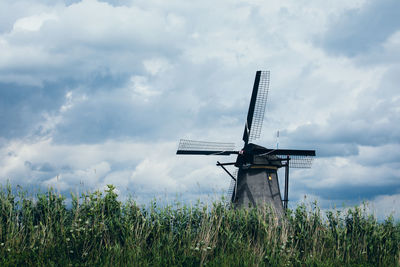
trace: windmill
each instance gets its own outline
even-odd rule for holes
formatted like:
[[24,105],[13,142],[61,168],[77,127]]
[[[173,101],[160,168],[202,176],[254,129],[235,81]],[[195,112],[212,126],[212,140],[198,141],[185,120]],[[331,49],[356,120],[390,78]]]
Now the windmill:
[[[243,135],[244,146],[240,151],[235,150],[234,143],[209,142],[181,139],[178,147],[177,154],[188,155],[228,155],[237,154],[236,162],[223,163],[217,162],[217,166],[220,166],[232,179],[230,190],[232,203],[237,207],[245,207],[269,204],[280,214],[287,209],[288,199],[289,168],[311,168],[312,161],[315,154],[315,150],[305,150],[283,149],[270,149],[251,143],[260,137],[261,130],[267,101],[270,78],[270,71],[257,71],[256,74],[251,98]],[[284,167],[285,169],[285,177],[284,198],[282,202],[278,179],[278,169]],[[232,175],[225,166],[232,165],[238,168],[237,175]]]

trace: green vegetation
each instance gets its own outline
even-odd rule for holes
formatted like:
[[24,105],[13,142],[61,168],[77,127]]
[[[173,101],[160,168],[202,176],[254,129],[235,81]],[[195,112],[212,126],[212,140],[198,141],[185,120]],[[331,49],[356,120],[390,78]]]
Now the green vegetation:
[[267,210],[232,210],[222,201],[208,206],[199,204],[192,206],[177,204],[169,206],[158,207],[156,201],[146,208],[140,207],[132,200],[124,203],[119,202],[112,186],[103,194],[99,191],[79,196],[72,196],[72,206],[67,208],[64,196],[58,195],[52,190],[38,194],[33,198],[28,197],[22,189],[13,193],[10,186],[0,190],[0,266],[38,265],[63,266],[101,265],[114,266],[268,266],[400,266],[400,225],[390,217],[381,223],[360,208],[354,208],[344,212],[334,210],[322,215],[317,205],[306,206],[302,205],[289,212],[287,218],[279,220]]

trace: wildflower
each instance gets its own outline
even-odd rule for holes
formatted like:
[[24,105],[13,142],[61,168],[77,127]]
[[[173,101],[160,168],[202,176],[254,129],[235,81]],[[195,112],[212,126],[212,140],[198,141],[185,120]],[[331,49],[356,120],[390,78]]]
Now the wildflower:
[[69,242],[70,240],[70,238],[66,238],[66,241]]
[[7,248],[7,251],[10,252],[12,250],[9,248]]
[[0,245],[3,246],[4,246],[4,243],[1,243]]
[[199,247],[197,247],[193,250],[199,251]]
[[73,250],[70,250],[71,255],[73,252]]

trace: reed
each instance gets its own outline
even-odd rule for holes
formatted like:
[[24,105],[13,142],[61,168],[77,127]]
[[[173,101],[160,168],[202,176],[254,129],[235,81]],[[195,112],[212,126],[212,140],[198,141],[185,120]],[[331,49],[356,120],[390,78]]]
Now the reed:
[[111,184],[105,192],[96,191],[79,195],[72,195],[72,205],[66,206],[65,196],[57,194],[51,189],[43,193],[38,193],[33,197],[28,197],[26,192],[19,188],[12,190],[11,185],[0,189],[0,266],[33,265],[44,265],[159,266],[356,266],[400,266],[400,224],[390,217],[381,222],[361,208],[355,207],[346,211],[332,210],[323,215],[316,203],[307,206],[303,204],[293,210],[289,210],[285,218],[279,219],[268,208],[235,210],[223,201],[215,202],[209,205],[199,203],[188,205],[177,202],[170,205],[158,205],[155,200],[148,207],[140,207],[133,199],[123,203],[119,201]]

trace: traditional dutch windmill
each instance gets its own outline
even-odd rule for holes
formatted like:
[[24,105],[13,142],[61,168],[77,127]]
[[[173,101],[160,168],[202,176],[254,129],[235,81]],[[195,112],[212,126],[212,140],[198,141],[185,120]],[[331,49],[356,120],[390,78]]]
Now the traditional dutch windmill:
[[[271,204],[278,213],[282,213],[283,209],[287,210],[288,199],[289,167],[300,168],[311,168],[312,161],[315,154],[315,150],[270,149],[251,143],[260,136],[267,100],[269,87],[270,75],[270,71],[257,71],[256,74],[246,122],[243,135],[244,147],[239,151],[235,150],[234,143],[206,142],[181,139],[178,147],[177,154],[192,155],[225,155],[238,154],[236,162],[224,163],[217,162],[217,166],[221,167],[229,174],[232,179],[230,190],[232,203],[237,207],[244,207]],[[285,183],[283,204],[282,202],[277,173],[278,169],[285,166]],[[238,168],[237,175],[233,175],[224,167],[227,165],[233,165]]]

